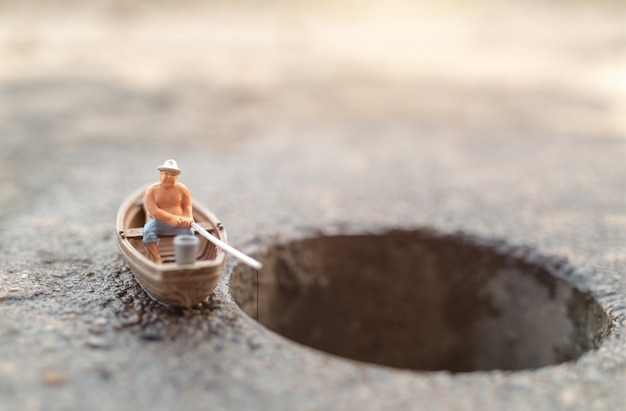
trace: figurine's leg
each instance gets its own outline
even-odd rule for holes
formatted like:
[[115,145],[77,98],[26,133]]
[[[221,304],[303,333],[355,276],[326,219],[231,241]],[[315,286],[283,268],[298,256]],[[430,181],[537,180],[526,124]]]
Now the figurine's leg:
[[155,262],[160,265],[163,264],[162,259],[158,251],[158,245],[157,241],[152,243],[146,243],[145,245]]
[[160,255],[158,251],[158,238],[159,222],[155,219],[151,217],[145,225],[143,229],[143,241],[146,248],[149,252],[153,259],[157,264],[162,264],[162,260]]

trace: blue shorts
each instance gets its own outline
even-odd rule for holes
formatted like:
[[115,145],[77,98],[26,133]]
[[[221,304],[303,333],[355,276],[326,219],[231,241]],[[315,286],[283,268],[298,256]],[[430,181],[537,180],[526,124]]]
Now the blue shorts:
[[190,228],[184,227],[177,227],[163,222],[154,218],[150,218],[144,226],[142,231],[144,244],[153,243],[157,243],[159,235],[176,235],[193,234]]

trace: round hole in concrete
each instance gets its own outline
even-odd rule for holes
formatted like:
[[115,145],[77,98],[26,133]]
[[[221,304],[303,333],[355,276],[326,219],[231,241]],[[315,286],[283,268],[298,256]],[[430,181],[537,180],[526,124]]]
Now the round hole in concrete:
[[527,249],[461,235],[441,235],[428,230],[407,231],[393,230],[378,234],[353,234],[311,237],[273,245],[255,255],[266,265],[259,275],[258,291],[254,271],[240,264],[235,267],[230,277],[230,291],[234,299],[245,312],[268,328],[296,342],[342,357],[387,366],[417,370],[444,370],[459,372],[500,369],[515,370],[540,367],[572,360],[595,347],[608,331],[610,322],[607,315],[592,297],[569,284],[565,279],[575,269],[566,262],[538,255]]

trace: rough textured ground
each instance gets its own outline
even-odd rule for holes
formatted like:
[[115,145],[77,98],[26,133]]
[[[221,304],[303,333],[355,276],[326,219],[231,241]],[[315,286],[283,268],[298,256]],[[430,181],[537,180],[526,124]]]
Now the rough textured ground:
[[[99,2],[88,11],[71,2],[0,3],[0,365],[0,410],[186,409],[341,410],[357,409],[492,410],[622,410],[625,404],[625,174],[623,54],[624,50],[623,5],[610,2],[557,3],[550,8],[541,5],[419,6],[302,5],[297,8],[276,2],[260,9],[253,5],[196,5],[189,14],[170,4]],[[134,280],[114,245],[114,217],[120,201],[139,185],[157,179],[156,166],[170,156],[180,162],[182,182],[223,220],[232,244],[243,248],[300,236],[309,229],[335,230],[340,224],[435,228],[449,233],[458,230],[536,248],[542,253],[560,256],[581,267],[586,277],[578,279],[613,318],[613,331],[600,348],[571,363],[521,372],[420,373],[382,368],[346,361],[299,346],[262,328],[238,309],[227,292],[228,271],[210,300],[195,310],[167,309],[149,300]]]

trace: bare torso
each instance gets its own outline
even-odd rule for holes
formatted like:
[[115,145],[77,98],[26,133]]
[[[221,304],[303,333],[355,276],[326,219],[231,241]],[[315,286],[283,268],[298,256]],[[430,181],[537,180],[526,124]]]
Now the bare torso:
[[159,184],[153,188],[152,193],[157,207],[176,216],[183,216],[183,210],[181,205],[183,196],[183,192],[178,185],[168,188],[163,187]]
[[192,217],[192,208],[190,195],[187,187],[180,183],[166,184],[160,182],[154,184],[147,188],[144,197],[144,202],[150,218],[154,218],[163,221],[172,225],[189,225],[189,221]]

